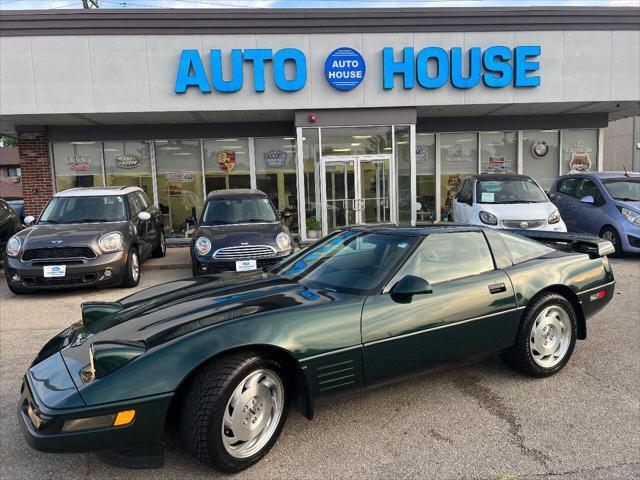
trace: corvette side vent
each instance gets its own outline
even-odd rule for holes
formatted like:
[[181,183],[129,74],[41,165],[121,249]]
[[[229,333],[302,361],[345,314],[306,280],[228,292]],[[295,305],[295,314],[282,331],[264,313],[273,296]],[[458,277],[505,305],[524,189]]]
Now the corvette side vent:
[[334,363],[326,365],[321,365],[316,368],[316,374],[319,391],[327,391],[352,384],[356,382],[355,367],[353,360],[348,360],[337,363]]

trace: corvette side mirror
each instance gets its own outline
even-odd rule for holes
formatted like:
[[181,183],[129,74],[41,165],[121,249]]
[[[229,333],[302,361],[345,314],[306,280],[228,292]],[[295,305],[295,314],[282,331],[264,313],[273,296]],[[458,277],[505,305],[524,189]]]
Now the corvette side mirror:
[[412,275],[407,275],[397,282],[390,291],[392,298],[401,303],[409,303],[414,295],[423,294],[428,294],[433,292],[432,288],[428,281],[423,278]]

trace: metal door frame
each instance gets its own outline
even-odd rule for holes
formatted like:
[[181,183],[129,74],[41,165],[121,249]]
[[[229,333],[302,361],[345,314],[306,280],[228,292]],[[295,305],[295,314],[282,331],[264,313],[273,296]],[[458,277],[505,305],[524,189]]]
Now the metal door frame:
[[[362,213],[364,209],[364,203],[362,198],[361,181],[361,171],[360,164],[363,162],[388,161],[389,182],[387,182],[389,195],[390,207],[390,216],[389,223],[396,223],[395,192],[395,167],[392,154],[368,154],[364,155],[326,156],[321,156],[320,161],[320,183],[322,206],[321,223],[322,221],[322,236],[328,235],[327,212],[327,207],[328,203],[326,186],[326,165],[338,163],[344,164],[349,163],[353,163],[354,179],[354,190],[353,209],[355,213],[355,224],[362,224]],[[348,186],[346,183],[347,176],[345,174],[345,196],[348,196]],[[345,218],[348,218],[348,210]]]

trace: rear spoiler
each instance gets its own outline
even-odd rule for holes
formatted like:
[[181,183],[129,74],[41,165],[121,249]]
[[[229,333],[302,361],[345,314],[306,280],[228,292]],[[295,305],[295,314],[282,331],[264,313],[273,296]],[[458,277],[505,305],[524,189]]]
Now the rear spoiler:
[[509,231],[528,238],[563,249],[570,249],[577,252],[586,253],[592,258],[601,257],[615,253],[615,246],[609,241],[593,235],[531,230],[509,230]]

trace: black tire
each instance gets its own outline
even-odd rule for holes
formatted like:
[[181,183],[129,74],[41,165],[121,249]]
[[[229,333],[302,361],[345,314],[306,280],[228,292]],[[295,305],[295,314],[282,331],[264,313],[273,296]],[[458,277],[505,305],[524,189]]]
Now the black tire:
[[[127,257],[126,270],[125,275],[121,283],[121,287],[126,288],[132,288],[137,286],[139,282],[140,278],[140,259],[138,251],[135,247],[130,247]],[[134,271],[137,260],[137,265],[138,271],[137,276]],[[137,259],[134,262],[134,257]]]
[[[572,304],[564,296],[554,293],[547,293],[534,298],[527,307],[522,317],[515,344],[512,348],[502,354],[502,358],[509,366],[518,371],[533,377],[546,377],[554,374],[561,370],[568,362],[575,347],[577,327],[577,318]],[[531,344],[534,324],[538,316],[542,311],[552,305],[565,311],[571,325],[571,335],[567,349],[559,363],[549,367],[540,366],[534,359],[534,355]]]
[[[186,447],[197,459],[221,472],[234,473],[245,469],[257,462],[272,448],[281,433],[288,412],[289,394],[283,366],[277,359],[250,352],[238,352],[238,353],[217,359],[200,370],[191,381],[182,402],[181,421],[181,432],[183,441]],[[225,448],[222,437],[223,419],[226,407],[234,391],[247,376],[260,369],[267,369],[277,374],[284,385],[283,409],[279,421],[267,443],[256,453],[246,458],[235,458]]]
[[615,253],[610,256],[619,257],[622,253],[622,247],[620,237],[617,232],[616,229],[610,226],[607,226],[602,229],[599,236],[607,239],[611,241],[615,249]]
[[151,255],[155,258],[163,258],[166,254],[166,241],[163,229],[159,225],[158,229],[158,233],[155,245]]

